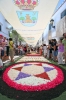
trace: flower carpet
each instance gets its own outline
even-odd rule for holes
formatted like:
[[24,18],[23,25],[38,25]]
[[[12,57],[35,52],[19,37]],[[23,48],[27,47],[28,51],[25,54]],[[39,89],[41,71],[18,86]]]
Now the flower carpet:
[[48,60],[41,56],[25,56],[23,57],[14,64],[13,64],[9,66],[5,69],[4,70],[1,74],[0,72],[0,92],[2,95],[6,95],[8,97],[12,99],[19,100],[23,100],[21,99],[26,100],[50,100],[58,96],[63,93],[66,89],[66,71],[62,68],[61,68],[58,66],[50,63]]
[[31,52],[26,54],[26,56],[41,56],[41,54],[39,53],[34,52],[36,51],[31,51]]
[[41,62],[20,62],[22,63],[18,63],[14,65],[9,66],[4,72],[3,75],[3,81],[6,82],[7,85],[16,89],[16,90],[31,91],[37,91],[48,90],[52,88],[54,88],[58,85],[62,83],[64,79],[64,76],[62,70],[55,65]]
[[41,56],[31,56],[27,57],[29,56],[24,56],[24,57],[17,61],[18,62],[31,61],[40,61],[45,62],[49,62],[47,59]]
[[33,53],[29,54],[26,54],[26,56],[41,56],[41,54]]

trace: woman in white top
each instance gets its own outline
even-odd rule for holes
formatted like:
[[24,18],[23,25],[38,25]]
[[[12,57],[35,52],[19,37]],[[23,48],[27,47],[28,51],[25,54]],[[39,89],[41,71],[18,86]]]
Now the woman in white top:
[[47,48],[46,44],[43,45],[44,57],[48,56],[47,55]]

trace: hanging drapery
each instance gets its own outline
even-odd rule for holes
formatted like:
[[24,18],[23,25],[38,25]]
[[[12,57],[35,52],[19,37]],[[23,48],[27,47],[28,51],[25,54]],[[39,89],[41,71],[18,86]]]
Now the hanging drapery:
[[[15,28],[13,29],[16,29],[19,34],[23,37],[25,37],[27,43],[30,43],[33,45],[37,45],[36,44],[41,35],[43,34],[44,30],[46,27],[51,18],[52,15],[59,0],[0,0],[0,10],[4,16],[7,21]],[[32,40],[29,42],[27,38],[28,37],[32,37],[35,39],[33,40]],[[19,14],[17,13],[18,11],[19,13]],[[41,29],[43,30],[40,30]]]

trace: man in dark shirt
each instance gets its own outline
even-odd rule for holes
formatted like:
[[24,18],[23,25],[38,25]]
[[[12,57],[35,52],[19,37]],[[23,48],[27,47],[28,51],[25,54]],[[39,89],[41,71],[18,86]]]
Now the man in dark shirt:
[[54,61],[57,61],[58,49],[57,42],[55,38],[54,40]]

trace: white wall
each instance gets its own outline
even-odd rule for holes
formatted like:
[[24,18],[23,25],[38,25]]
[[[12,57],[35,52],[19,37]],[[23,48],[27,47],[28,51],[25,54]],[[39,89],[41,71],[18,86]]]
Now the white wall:
[[[61,20],[61,14],[66,8],[66,1],[58,10],[52,17],[53,20],[54,18],[54,26],[57,27],[57,23]],[[57,35],[56,32],[56,28],[55,31],[54,35],[56,36]],[[53,35],[53,32],[52,33]],[[59,35],[60,35],[60,34],[59,33]]]
[[0,34],[4,35],[3,36],[8,38],[9,36],[8,29],[5,28],[9,26],[8,25],[6,21],[5,20],[4,16],[0,13],[0,21],[1,29]]
[[42,44],[42,35],[39,40],[39,46],[43,45]]
[[[44,36],[44,43],[48,44],[49,36],[52,40],[52,38],[56,38],[58,41],[59,37],[57,37],[56,30],[57,23],[61,20],[61,14],[66,8],[66,1],[53,15],[51,19],[54,19],[54,23],[52,24],[55,26],[55,30],[53,27],[51,30],[51,34],[49,34],[49,28],[50,20],[47,26],[44,31],[43,38]],[[59,35],[60,37],[60,34]]]
[[44,31],[44,44],[48,44],[48,37],[49,39],[48,34],[49,26],[48,24]]

